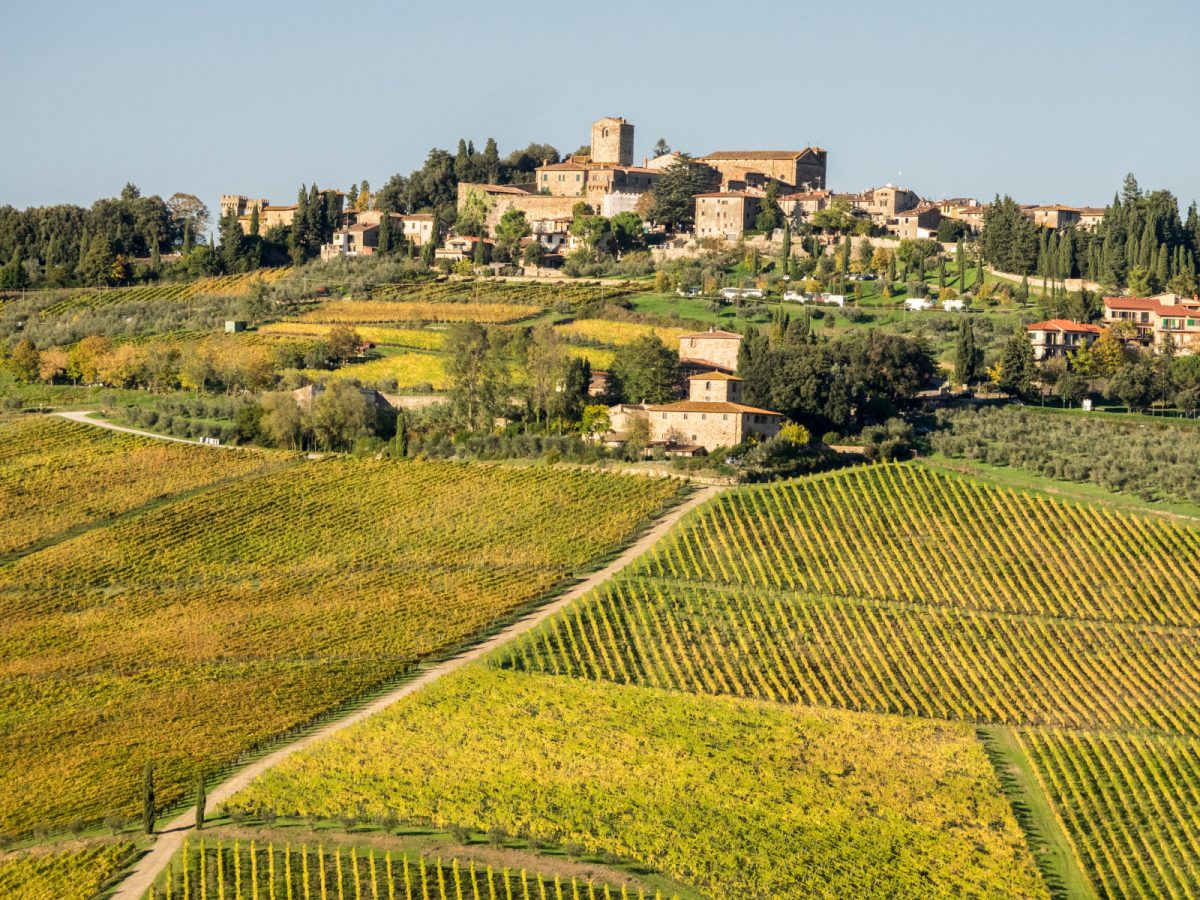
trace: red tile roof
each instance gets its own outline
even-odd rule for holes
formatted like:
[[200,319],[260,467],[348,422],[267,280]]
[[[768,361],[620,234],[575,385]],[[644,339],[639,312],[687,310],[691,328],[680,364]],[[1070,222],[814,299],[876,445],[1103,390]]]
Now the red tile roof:
[[1064,319],[1053,319],[1027,325],[1026,330],[1030,331],[1041,330],[1039,331],[1052,330],[1081,333],[1103,333],[1104,327],[1088,323],[1081,323]]
[[696,339],[703,338],[726,339],[742,339],[742,335],[735,333],[722,330],[710,330],[703,332],[691,333],[680,335],[680,339]]
[[740,377],[718,370],[714,370],[706,373],[700,373],[690,376],[688,380],[715,380],[738,381],[744,381]]
[[716,151],[699,158],[702,161],[707,159],[722,160],[750,159],[755,160],[786,159],[799,159],[811,153],[820,153],[825,152],[820,148],[811,147],[801,150],[792,150],[768,151],[764,150],[752,151]]

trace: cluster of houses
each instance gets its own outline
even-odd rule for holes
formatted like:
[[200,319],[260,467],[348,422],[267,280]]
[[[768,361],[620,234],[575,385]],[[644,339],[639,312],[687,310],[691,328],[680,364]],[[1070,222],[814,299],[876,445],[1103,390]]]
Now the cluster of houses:
[[783,423],[783,414],[743,404],[742,399],[743,381],[736,374],[738,354],[742,335],[710,328],[710,331],[681,335],[679,350],[681,374],[686,384],[686,399],[666,404],[624,403],[609,408],[610,431],[603,436],[604,445],[611,447],[622,446],[640,431],[648,453],[658,448],[669,455],[682,456],[703,455],[719,448],[734,446],[751,437],[764,439],[777,435]]
[[[597,214],[608,217],[635,209],[666,170],[681,157],[677,151],[634,163],[634,125],[620,117],[604,117],[592,124],[589,151],[558,162],[547,161],[535,170],[532,184],[458,183],[457,205],[460,215],[468,211],[483,218],[485,237],[435,235],[432,214],[390,214],[393,235],[423,246],[430,241],[437,242],[436,260],[452,262],[473,258],[478,241],[491,242],[487,236],[510,208],[523,211],[532,233],[525,241],[542,244],[544,267],[558,264],[576,245],[570,229],[576,204],[584,202]],[[981,229],[987,206],[970,197],[931,202],[905,188],[888,184],[857,193],[833,193],[826,185],[827,152],[817,146],[794,150],[716,150],[694,160],[709,168],[716,190],[696,195],[694,237],[734,241],[752,229],[769,193],[794,226],[801,226],[817,213],[837,205],[899,239],[934,238],[943,219],[958,220],[974,231]],[[377,250],[383,213],[375,210],[344,210],[343,226],[321,250],[322,258],[368,255]],[[277,225],[290,225],[298,208],[240,195],[222,195],[221,214],[232,210],[247,233],[256,213],[261,233]],[[1103,219],[1104,209],[1058,205],[1021,207],[1033,221],[1048,228],[1093,228]],[[335,196],[340,210],[344,198],[340,191],[327,191]]]
[[1105,297],[1104,302],[1104,326],[1064,319],[1055,319],[1034,323],[1026,327],[1037,360],[1041,360],[1065,355],[1090,346],[1107,328],[1122,322],[1127,323],[1131,329],[1126,340],[1148,348],[1159,349],[1170,341],[1181,354],[1200,352],[1200,299],[1165,293],[1149,297]]

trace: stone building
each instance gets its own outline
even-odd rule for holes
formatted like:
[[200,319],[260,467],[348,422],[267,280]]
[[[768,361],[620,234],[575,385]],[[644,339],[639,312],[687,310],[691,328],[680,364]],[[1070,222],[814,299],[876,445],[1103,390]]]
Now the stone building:
[[695,195],[695,237],[700,238],[706,237],[734,241],[745,231],[753,229],[761,201],[760,196],[743,191],[725,191]]
[[679,349],[680,365],[686,375],[715,370],[730,374],[737,373],[738,357],[742,337],[739,333],[710,329],[706,332],[684,334],[679,339]]
[[710,452],[721,447],[735,446],[753,435],[764,440],[779,433],[784,417],[775,412],[745,405],[741,401],[742,379],[719,371],[693,375],[689,380],[689,399],[670,404],[650,405],[647,410],[651,444],[662,444],[669,449],[686,452],[698,447]]
[[[262,235],[272,228],[278,226],[292,226],[298,204],[282,205],[271,205],[266,198],[249,198],[243,195],[221,195],[221,211],[223,216],[231,209],[237,213],[238,222],[244,234],[250,234],[253,212],[257,209],[259,216],[259,234]],[[328,189],[319,192],[323,198],[332,193],[336,197],[338,212],[342,211],[345,195],[340,191]]]
[[817,191],[796,192],[778,196],[777,201],[783,213],[791,220],[793,225],[800,225],[814,213],[830,206],[832,195],[829,190],[815,190]]
[[939,207],[933,204],[922,204],[916,207],[902,211],[896,214],[893,225],[889,227],[899,239],[936,239],[937,229],[942,217]]
[[1059,204],[1044,206],[1023,207],[1023,211],[1037,224],[1047,228],[1056,229],[1064,228],[1070,225],[1079,223],[1081,216],[1081,211],[1077,208],[1067,206]]
[[777,181],[798,190],[816,190],[826,187],[827,152],[823,149],[810,147],[802,150],[790,151],[716,151],[698,159],[720,173],[723,191],[735,190],[772,180]]
[[222,217],[233,211],[236,217],[248,216],[255,207],[259,209],[270,204],[266,198],[250,198],[244,195],[233,195],[223,194],[220,199],[220,213]]
[[622,118],[616,117],[605,117],[593,123],[591,130],[591,145],[590,158],[593,163],[629,167],[633,166],[634,138],[634,126]]

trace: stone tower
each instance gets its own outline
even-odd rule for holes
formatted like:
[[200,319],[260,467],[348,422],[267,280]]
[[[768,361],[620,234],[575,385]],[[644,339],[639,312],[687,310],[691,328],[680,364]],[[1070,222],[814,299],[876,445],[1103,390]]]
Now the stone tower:
[[622,118],[606,117],[594,123],[592,127],[591,158],[593,162],[612,164],[623,166],[632,166],[633,162],[634,126]]

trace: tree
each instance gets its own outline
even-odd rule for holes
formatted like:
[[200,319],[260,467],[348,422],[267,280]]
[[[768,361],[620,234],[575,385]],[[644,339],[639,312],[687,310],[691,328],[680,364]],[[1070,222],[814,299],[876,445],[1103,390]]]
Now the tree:
[[1113,377],[1107,393],[1110,398],[1119,400],[1131,412],[1135,409],[1146,408],[1152,403],[1155,395],[1155,381],[1153,369],[1149,362],[1144,360],[1122,367]]
[[1028,397],[1032,389],[1032,383],[1036,373],[1036,366],[1032,346],[1026,334],[1017,331],[1003,346],[999,362],[997,385],[1000,389],[1010,394],[1021,397]]
[[391,214],[385,212],[381,216],[378,232],[378,240],[376,252],[383,256],[390,255],[394,249],[394,244],[392,230],[392,219]]
[[580,432],[585,435],[602,435],[611,429],[611,422],[608,407],[602,404],[589,404],[584,407],[580,416],[579,427]]
[[771,181],[768,185],[764,194],[759,203],[759,210],[755,219],[755,229],[770,237],[776,229],[781,226],[784,221],[784,215],[777,199],[779,187],[778,181]]
[[112,242],[102,234],[93,235],[75,271],[86,284],[104,284],[108,282],[115,257]]
[[984,222],[980,240],[981,251],[985,260],[1003,271],[1025,275],[1032,273],[1038,258],[1039,242],[1039,227],[1022,211],[1020,206],[1010,197],[1006,196],[1002,199],[998,196],[984,212]]
[[15,346],[9,355],[7,362],[7,367],[11,374],[20,381],[31,383],[37,380],[39,376],[40,355],[32,342],[23,337]]
[[530,405],[534,413],[535,422],[541,423],[543,416],[548,416],[550,400],[558,384],[565,357],[561,335],[548,323],[536,327],[532,332],[526,354],[529,383]]
[[592,374],[590,363],[585,359],[578,357],[568,357],[565,362],[561,382],[550,399],[549,410],[551,419],[566,422],[574,422],[579,420],[588,401]]
[[785,218],[783,225],[783,231],[781,251],[781,258],[785,267],[791,258],[792,250],[792,235],[790,221]]
[[203,829],[206,816],[206,810],[207,800],[205,779],[203,772],[197,774],[196,793],[195,822],[196,831],[199,831]]
[[319,445],[327,449],[349,449],[356,438],[371,436],[375,419],[373,404],[359,387],[343,380],[332,380],[313,398],[311,416],[312,430]]
[[679,356],[665,345],[657,335],[646,335],[617,349],[612,367],[612,374],[617,384],[619,393],[627,402],[664,403],[671,399],[679,383]]
[[69,361],[69,354],[62,347],[53,347],[43,351],[40,355],[38,366],[38,376],[41,381],[51,384],[58,377],[65,375]]
[[977,380],[981,373],[983,357],[983,350],[976,345],[974,331],[974,323],[969,319],[965,318],[960,322],[955,349],[955,376],[957,383],[969,385]]
[[611,231],[617,247],[623,253],[640,247],[643,243],[644,233],[642,220],[636,212],[624,211],[617,214],[611,218],[610,223]]
[[307,425],[303,411],[299,406],[290,392],[264,394],[260,403],[263,413],[260,422],[260,428],[274,446],[291,450],[303,449]]
[[1088,394],[1088,381],[1075,372],[1068,371],[1059,377],[1056,386],[1056,392],[1068,407],[1080,403]]
[[484,327],[473,321],[454,325],[447,334],[443,352],[448,383],[451,408],[459,422],[469,429],[475,429],[487,423],[489,335]]
[[497,256],[502,259],[512,261],[517,258],[519,244],[522,239],[532,233],[524,211],[514,208],[509,208],[502,216],[494,228]]
[[709,166],[694,160],[686,154],[682,154],[663,171],[654,188],[654,207],[649,217],[655,222],[672,230],[688,230],[694,226],[695,208],[695,195],[714,191],[719,184],[719,174]]
[[177,192],[166,201],[165,205],[177,233],[182,234],[185,229],[192,235],[205,232],[209,227],[210,215],[208,208],[199,198],[191,194]]
[[363,342],[358,332],[348,325],[338,325],[331,328],[327,336],[328,347],[330,356],[343,363],[351,357],[357,354]]
[[535,267],[539,267],[543,260],[545,253],[545,249],[539,240],[533,240],[524,249],[522,256],[522,261],[526,266]]
[[144,832],[148,835],[154,833],[156,814],[155,789],[153,763],[147,762],[144,769],[143,788],[143,824]]
[[663,137],[660,137],[653,146],[652,151],[652,157],[657,158],[668,154],[672,151],[670,147]]

